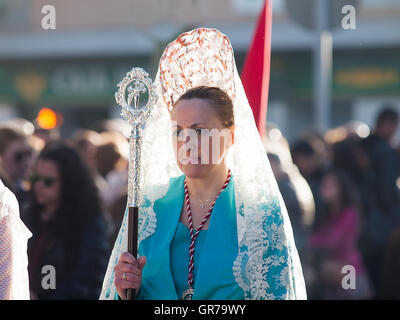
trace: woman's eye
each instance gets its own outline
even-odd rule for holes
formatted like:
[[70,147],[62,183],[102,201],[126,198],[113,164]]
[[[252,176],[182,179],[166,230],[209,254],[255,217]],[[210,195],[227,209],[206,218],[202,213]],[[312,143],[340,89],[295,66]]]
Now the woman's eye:
[[[203,129],[201,128],[196,128],[198,129],[193,129],[195,132],[197,136],[201,136],[202,132]],[[177,129],[173,131],[173,135],[175,136],[179,136],[181,134],[182,130],[183,129]]]

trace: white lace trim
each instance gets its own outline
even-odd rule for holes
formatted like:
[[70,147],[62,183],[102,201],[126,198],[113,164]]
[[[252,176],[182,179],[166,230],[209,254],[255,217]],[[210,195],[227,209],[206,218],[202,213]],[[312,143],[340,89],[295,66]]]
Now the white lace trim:
[[10,276],[10,290],[9,299],[16,300],[30,300],[29,287],[29,282],[27,266],[28,266],[27,245],[28,240],[32,235],[20,218],[19,211],[19,206],[15,195],[0,181],[0,223],[3,224],[3,228],[7,228],[11,239],[2,245],[11,245],[11,267],[12,265]]

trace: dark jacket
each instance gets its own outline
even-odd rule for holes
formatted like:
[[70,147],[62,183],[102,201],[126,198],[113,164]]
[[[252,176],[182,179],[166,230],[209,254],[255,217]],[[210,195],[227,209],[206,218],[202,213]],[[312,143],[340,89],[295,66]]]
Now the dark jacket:
[[400,224],[400,194],[395,180],[400,176],[400,160],[394,148],[390,146],[389,142],[374,134],[373,134],[362,141],[362,145],[368,156],[371,162],[374,175],[373,182],[370,186],[372,192],[376,194],[377,207],[385,214],[386,218],[394,227]]
[[[31,289],[39,299],[65,299],[69,300],[94,299],[98,299],[101,289],[106,269],[108,263],[109,253],[108,237],[106,225],[104,218],[100,216],[95,218],[84,226],[82,226],[81,231],[75,230],[76,243],[67,243],[65,239],[59,234],[52,232],[52,227],[51,223],[44,224],[35,229],[30,228],[33,234],[28,246],[30,283]],[[44,266],[50,266],[54,267],[55,273],[55,289],[49,288],[50,289],[42,288],[51,285],[49,269],[43,269]]]

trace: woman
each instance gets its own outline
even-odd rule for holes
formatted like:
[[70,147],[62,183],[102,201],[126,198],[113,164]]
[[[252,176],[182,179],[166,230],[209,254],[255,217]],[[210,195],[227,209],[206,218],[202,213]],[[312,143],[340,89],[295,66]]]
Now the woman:
[[21,220],[19,214],[19,208],[17,200],[13,193],[5,186],[0,179],[0,300],[29,300],[29,291],[27,247],[28,240],[32,235]]
[[125,298],[125,289],[132,288],[139,290],[138,299],[306,299],[304,281],[289,219],[275,181],[234,63],[233,51],[227,38],[216,30],[202,28],[185,33],[168,45],[161,58],[155,85],[159,99],[152,112],[143,133],[142,151],[144,190],[139,219],[139,257],[138,261],[126,252],[126,213],[112,253],[103,286],[102,299]]
[[[323,176],[321,182],[320,190],[323,202],[324,211],[322,213],[321,223],[313,233],[310,239],[310,244],[317,258],[315,266],[319,273],[316,285],[316,294],[315,298],[330,299],[363,299],[371,297],[369,280],[357,245],[360,225],[359,206],[357,196],[357,191],[353,186],[347,175],[338,169],[329,169]],[[342,281],[346,274],[343,271],[345,266],[350,266],[354,268],[356,277],[355,282],[355,288],[347,289],[342,287]]]
[[[107,240],[107,231],[96,187],[88,169],[75,150],[61,143],[54,143],[47,144],[40,154],[35,167],[35,171],[31,178],[33,198],[28,218],[28,224],[34,235],[29,244],[29,268],[32,298],[43,299],[95,299],[99,292],[106,265],[108,251]],[[54,279],[52,279],[49,270],[54,270]]]

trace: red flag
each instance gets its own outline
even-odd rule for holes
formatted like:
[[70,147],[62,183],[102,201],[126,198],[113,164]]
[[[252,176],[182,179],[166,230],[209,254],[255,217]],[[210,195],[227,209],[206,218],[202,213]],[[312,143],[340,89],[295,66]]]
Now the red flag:
[[256,124],[261,137],[264,132],[266,120],[270,71],[271,39],[272,17],[272,0],[266,0],[258,21],[256,29],[249,51],[247,54],[241,76],[241,79],[250,105],[252,109]]

